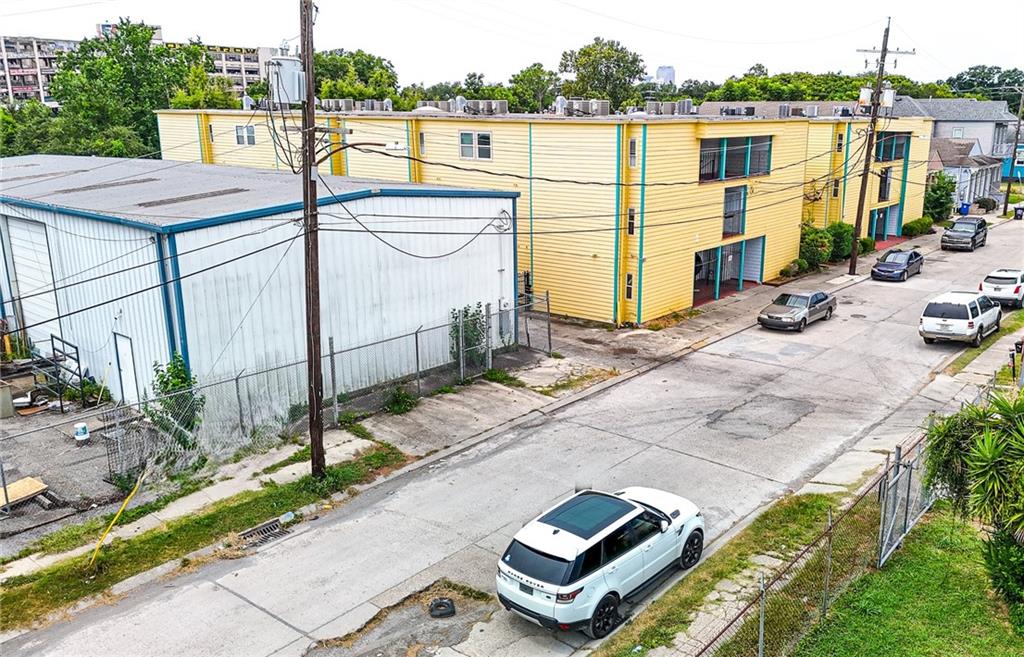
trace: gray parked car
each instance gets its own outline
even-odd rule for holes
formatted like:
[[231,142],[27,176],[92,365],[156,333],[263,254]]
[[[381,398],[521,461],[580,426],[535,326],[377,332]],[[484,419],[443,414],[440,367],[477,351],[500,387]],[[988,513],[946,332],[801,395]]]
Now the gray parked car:
[[757,320],[761,327],[803,331],[809,323],[820,319],[829,320],[837,308],[837,302],[834,296],[822,291],[813,292],[794,292],[781,294],[767,307],[760,312]]

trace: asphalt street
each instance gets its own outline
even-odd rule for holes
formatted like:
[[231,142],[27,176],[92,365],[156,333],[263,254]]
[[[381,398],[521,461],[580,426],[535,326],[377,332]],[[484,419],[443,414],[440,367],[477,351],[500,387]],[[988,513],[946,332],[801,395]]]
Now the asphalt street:
[[[902,284],[862,281],[838,293],[839,309],[832,321],[814,323],[803,335],[751,328],[415,472],[364,493],[293,534],[244,559],[214,562],[194,573],[148,584],[109,604],[100,605],[5,643],[4,655],[245,655],[300,655],[313,639],[337,636],[356,628],[382,607],[443,575],[491,591],[496,560],[516,530],[544,507],[582,485],[614,490],[630,485],[657,486],[691,498],[705,510],[711,539],[770,500],[795,489],[838,455],[897,416],[919,422],[938,404],[916,396],[938,366],[961,347],[948,344],[925,345],[917,334],[918,316],[928,298],[946,290],[976,290],[979,279],[996,266],[1024,267],[1024,222],[1010,222],[992,231],[988,246],[973,254],[938,252],[928,256],[922,274]],[[548,637],[501,611],[492,623],[502,623],[500,652],[529,654],[524,640],[550,654],[563,654],[584,641],[581,636]]]

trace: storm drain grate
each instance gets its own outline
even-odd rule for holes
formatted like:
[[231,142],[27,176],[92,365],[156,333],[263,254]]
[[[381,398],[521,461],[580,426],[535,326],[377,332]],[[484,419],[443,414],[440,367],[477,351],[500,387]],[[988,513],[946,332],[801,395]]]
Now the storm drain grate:
[[271,541],[289,534],[289,530],[282,526],[279,519],[274,519],[240,533],[240,538],[244,541],[243,548],[249,549],[263,545]]

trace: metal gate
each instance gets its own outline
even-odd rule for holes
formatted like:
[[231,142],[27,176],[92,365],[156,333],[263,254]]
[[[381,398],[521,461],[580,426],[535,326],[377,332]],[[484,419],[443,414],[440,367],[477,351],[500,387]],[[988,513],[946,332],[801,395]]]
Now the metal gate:
[[900,445],[896,447],[894,463],[886,470],[880,483],[880,491],[881,517],[879,531],[878,567],[881,567],[900,545],[903,539],[935,501],[932,490],[924,484],[924,460],[927,441],[921,439],[903,453]]

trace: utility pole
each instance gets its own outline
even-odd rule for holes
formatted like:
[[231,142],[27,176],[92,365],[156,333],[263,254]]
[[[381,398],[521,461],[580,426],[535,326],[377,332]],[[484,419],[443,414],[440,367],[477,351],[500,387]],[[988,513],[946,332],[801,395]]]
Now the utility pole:
[[[1010,157],[1010,167],[1006,194],[1004,198],[1003,215],[1006,215],[1009,211],[1009,199],[1012,189],[1013,177],[1017,155],[1017,150],[1020,143],[1022,115],[1024,115],[1024,87],[1015,88],[1020,94],[1020,100],[1017,115],[1016,129],[1014,142]],[[1021,369],[1024,370],[1024,365]]]
[[308,417],[311,453],[311,472],[314,477],[323,477],[325,473],[325,459],[322,416],[323,390],[320,337],[321,333],[320,308],[316,149],[313,38],[314,8],[312,0],[300,0],[301,44],[301,59],[305,80],[305,98],[302,109],[302,169],[305,271],[305,300],[306,312],[308,401],[309,411]]
[[889,53],[913,55],[915,51],[889,51],[888,45],[891,17],[889,17],[884,31],[881,50],[871,49],[858,49],[857,52],[879,54],[876,79],[871,96],[871,102],[870,121],[865,145],[864,164],[861,176],[861,184],[859,192],[849,270],[849,274],[855,275],[859,251],[859,241],[863,225],[863,215],[873,154],[878,114],[882,99],[882,88],[884,79],[886,58]]

